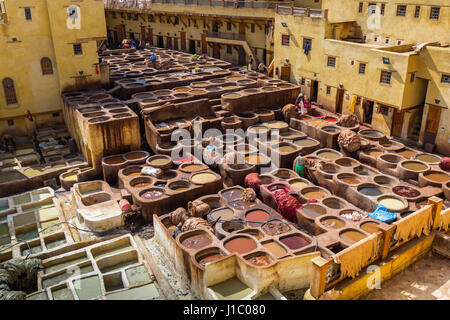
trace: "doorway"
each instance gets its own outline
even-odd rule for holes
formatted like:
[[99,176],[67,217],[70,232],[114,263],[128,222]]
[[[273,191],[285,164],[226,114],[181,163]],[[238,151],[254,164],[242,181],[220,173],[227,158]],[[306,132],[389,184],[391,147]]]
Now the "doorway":
[[181,51],[186,51],[186,32],[180,32],[180,43]]
[[424,135],[424,143],[427,143],[434,144],[438,131],[440,119],[441,112],[441,108],[439,107],[434,106],[430,105],[429,108],[426,123]]
[[364,113],[363,122],[370,124],[372,123],[372,119],[374,103],[373,101],[366,101],[364,108]]
[[189,40],[189,53],[194,54],[195,52],[195,40]]
[[158,47],[163,48],[164,48],[164,38],[162,36],[158,36]]
[[243,66],[246,65],[246,54],[243,48],[241,47],[239,47],[239,65]]
[[335,112],[341,114],[342,112],[343,103],[344,93],[344,89],[337,89],[336,102],[336,107]]
[[213,43],[213,58],[220,59],[220,45],[217,43]]
[[401,137],[402,130],[403,128],[404,112],[401,112],[395,109],[394,111],[392,124],[391,135],[397,137]]
[[318,81],[314,81],[313,79],[312,83],[312,87],[311,102],[317,102],[318,92]]

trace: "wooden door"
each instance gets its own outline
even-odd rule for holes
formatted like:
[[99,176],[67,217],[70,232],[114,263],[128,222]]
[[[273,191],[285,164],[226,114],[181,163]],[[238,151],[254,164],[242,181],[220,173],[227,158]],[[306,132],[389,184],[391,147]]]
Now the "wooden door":
[[143,26],[141,26],[141,39],[143,39],[144,41],[148,38],[145,37],[147,36],[146,32],[146,28]]
[[440,120],[441,108],[434,106],[430,105],[429,108],[426,123],[424,137],[424,143],[434,143],[435,141],[436,136],[438,132],[439,124]]
[[335,112],[338,113],[342,113],[343,100],[344,94],[344,90],[342,89],[337,89],[336,102],[336,107]]
[[404,112],[398,111],[399,110],[394,110],[391,133],[392,136],[401,137],[402,130],[403,128]]
[[286,65],[281,66],[281,70],[280,79],[286,81],[290,81],[290,72],[291,66],[288,64],[284,64]]
[[220,59],[220,45],[218,43],[214,43],[213,46],[213,57],[219,59]]
[[178,50],[179,49],[178,46],[178,38],[173,38],[173,48],[174,50]]
[[180,39],[181,45],[180,43],[181,49],[181,51],[186,51],[186,32],[180,32]]
[[203,33],[201,38],[202,46],[202,54],[207,54],[207,46],[206,37],[206,33]]
[[147,36],[147,40],[149,40],[150,45],[153,46],[153,35],[152,28],[148,28]]
[[245,23],[240,22],[239,25],[239,26],[238,30],[240,35],[245,36]]
[[166,45],[166,49],[167,48],[171,49],[172,47],[172,39],[171,37],[167,37]]
[[117,38],[117,42],[122,42],[122,41],[124,38],[123,25],[120,24],[116,26]]

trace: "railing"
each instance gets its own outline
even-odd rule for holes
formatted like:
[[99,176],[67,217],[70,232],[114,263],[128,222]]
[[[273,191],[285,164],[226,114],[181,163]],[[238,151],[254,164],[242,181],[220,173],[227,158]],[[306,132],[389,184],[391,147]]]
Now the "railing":
[[[150,0],[146,1],[148,4],[147,8],[149,8],[152,3],[155,4],[189,5],[204,6],[216,7],[239,8],[245,8],[268,9],[273,9],[277,10],[277,7],[282,6],[289,8],[293,6],[293,2],[287,1],[283,2],[269,1],[258,1],[254,0],[250,1],[230,0]],[[122,9],[120,8],[128,9],[132,8],[137,9],[137,6],[130,7],[125,4],[112,0],[105,0],[105,8],[110,9]],[[291,14],[291,11],[285,13]]]
[[226,39],[231,40],[245,40],[244,35],[237,33],[216,32],[215,32],[207,32],[207,37],[216,38]]
[[316,9],[305,8],[301,8],[290,6],[278,5],[276,11],[278,14],[293,15],[310,17],[317,18],[323,18],[325,15],[325,11],[320,10]]

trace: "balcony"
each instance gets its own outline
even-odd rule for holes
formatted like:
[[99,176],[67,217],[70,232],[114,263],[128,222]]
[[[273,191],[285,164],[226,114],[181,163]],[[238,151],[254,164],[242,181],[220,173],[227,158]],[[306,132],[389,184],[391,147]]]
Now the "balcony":
[[326,10],[315,9],[305,8],[293,7],[292,5],[288,6],[278,3],[277,2],[278,6],[277,5],[276,10],[277,14],[288,15],[301,16],[305,17],[318,18],[322,18],[326,17]]
[[241,40],[241,41],[245,40],[245,36],[244,34],[234,33],[216,32],[208,32],[207,35],[207,37],[214,38],[226,39],[231,40]]

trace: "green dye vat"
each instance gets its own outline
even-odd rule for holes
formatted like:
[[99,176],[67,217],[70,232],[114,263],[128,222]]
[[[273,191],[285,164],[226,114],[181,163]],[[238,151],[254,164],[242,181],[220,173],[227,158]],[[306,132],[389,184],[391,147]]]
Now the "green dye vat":
[[27,241],[33,239],[40,237],[37,229],[32,229],[32,230],[18,234],[16,234],[16,238]]
[[111,248],[105,250],[101,250],[95,253],[93,253],[93,255],[95,259],[99,259],[108,255],[116,253],[125,251],[132,248],[131,244],[128,242],[119,246]]
[[101,270],[102,273],[107,273],[113,271],[118,270],[131,265],[134,264],[138,263],[137,257],[136,259],[131,260],[122,262],[118,264],[106,267],[102,269]]
[[82,195],[84,196],[99,192],[103,191],[101,190],[103,189],[100,188],[96,189],[88,191],[81,192]]
[[3,236],[9,234],[9,228],[7,223],[3,223],[1,224],[0,225],[0,236]]
[[276,300],[274,296],[269,292],[268,292],[263,295],[262,295],[255,299],[256,300]]
[[125,272],[130,285],[133,285],[149,281],[151,280],[150,276],[147,271],[144,265],[141,266],[133,267],[126,270]]
[[47,208],[54,207],[54,204],[52,203],[50,204],[46,204],[36,205],[26,208],[23,209],[23,212],[35,211],[36,210],[43,209]]
[[73,259],[68,260],[63,262],[58,263],[49,267],[47,267],[44,269],[44,273],[47,274],[64,268],[81,262],[88,261],[88,260],[87,256],[83,255],[83,256]]
[[251,294],[253,290],[236,278],[232,278],[230,279],[210,287],[209,288],[213,290],[219,300],[240,300],[246,297]]
[[153,283],[152,283],[139,287],[110,294],[105,296],[107,300],[148,300],[158,298],[159,294],[157,289]]
[[75,275],[77,275],[84,274],[95,271],[92,265],[88,265],[83,267],[81,267],[78,272],[78,270],[76,269],[70,268],[65,272],[50,278],[42,280],[42,285],[44,289],[57,284],[66,280]]
[[24,177],[20,172],[13,170],[9,171],[7,171],[0,173],[0,183],[4,183],[24,178]]
[[48,300],[48,297],[46,292],[44,291],[40,292],[38,292],[31,295],[25,298],[25,300]]
[[60,224],[58,219],[54,219],[46,222],[42,222],[40,223],[41,229],[43,234],[49,234],[59,230],[62,228],[62,225]]
[[52,249],[61,245],[62,245],[66,243],[66,239],[65,238],[61,238],[48,242],[46,242],[46,248],[48,249]]
[[31,244],[29,249],[26,245],[22,251],[22,256],[26,256],[30,254],[35,254],[41,252],[42,252],[42,247],[40,244],[33,246],[31,246]]
[[56,207],[53,206],[51,207],[40,209],[38,211],[39,219],[42,221],[58,218],[58,211]]
[[24,175],[30,178],[33,177],[37,176],[41,174],[45,171],[45,167],[39,166],[35,166],[37,167],[30,167],[24,170]]
[[65,287],[64,288],[58,289],[52,292],[54,301],[55,300],[74,300],[74,297],[72,292],[69,288]]
[[37,222],[36,221],[36,219],[34,213],[22,213],[24,214],[19,214],[13,218],[14,225],[17,227],[17,226],[21,226],[33,223]]
[[96,274],[95,276],[93,276],[81,279],[75,280],[74,283],[75,290],[80,300],[87,300],[98,297],[103,293],[101,293],[100,282],[99,278]]
[[0,212],[5,210],[9,209],[9,206],[7,202],[3,204],[0,204]]
[[47,192],[42,192],[44,193],[33,194],[33,201],[38,201],[43,200],[51,196],[51,194]]
[[14,205],[18,205],[26,203],[31,202],[31,197],[30,193],[26,193],[15,197],[13,197],[13,203]]

